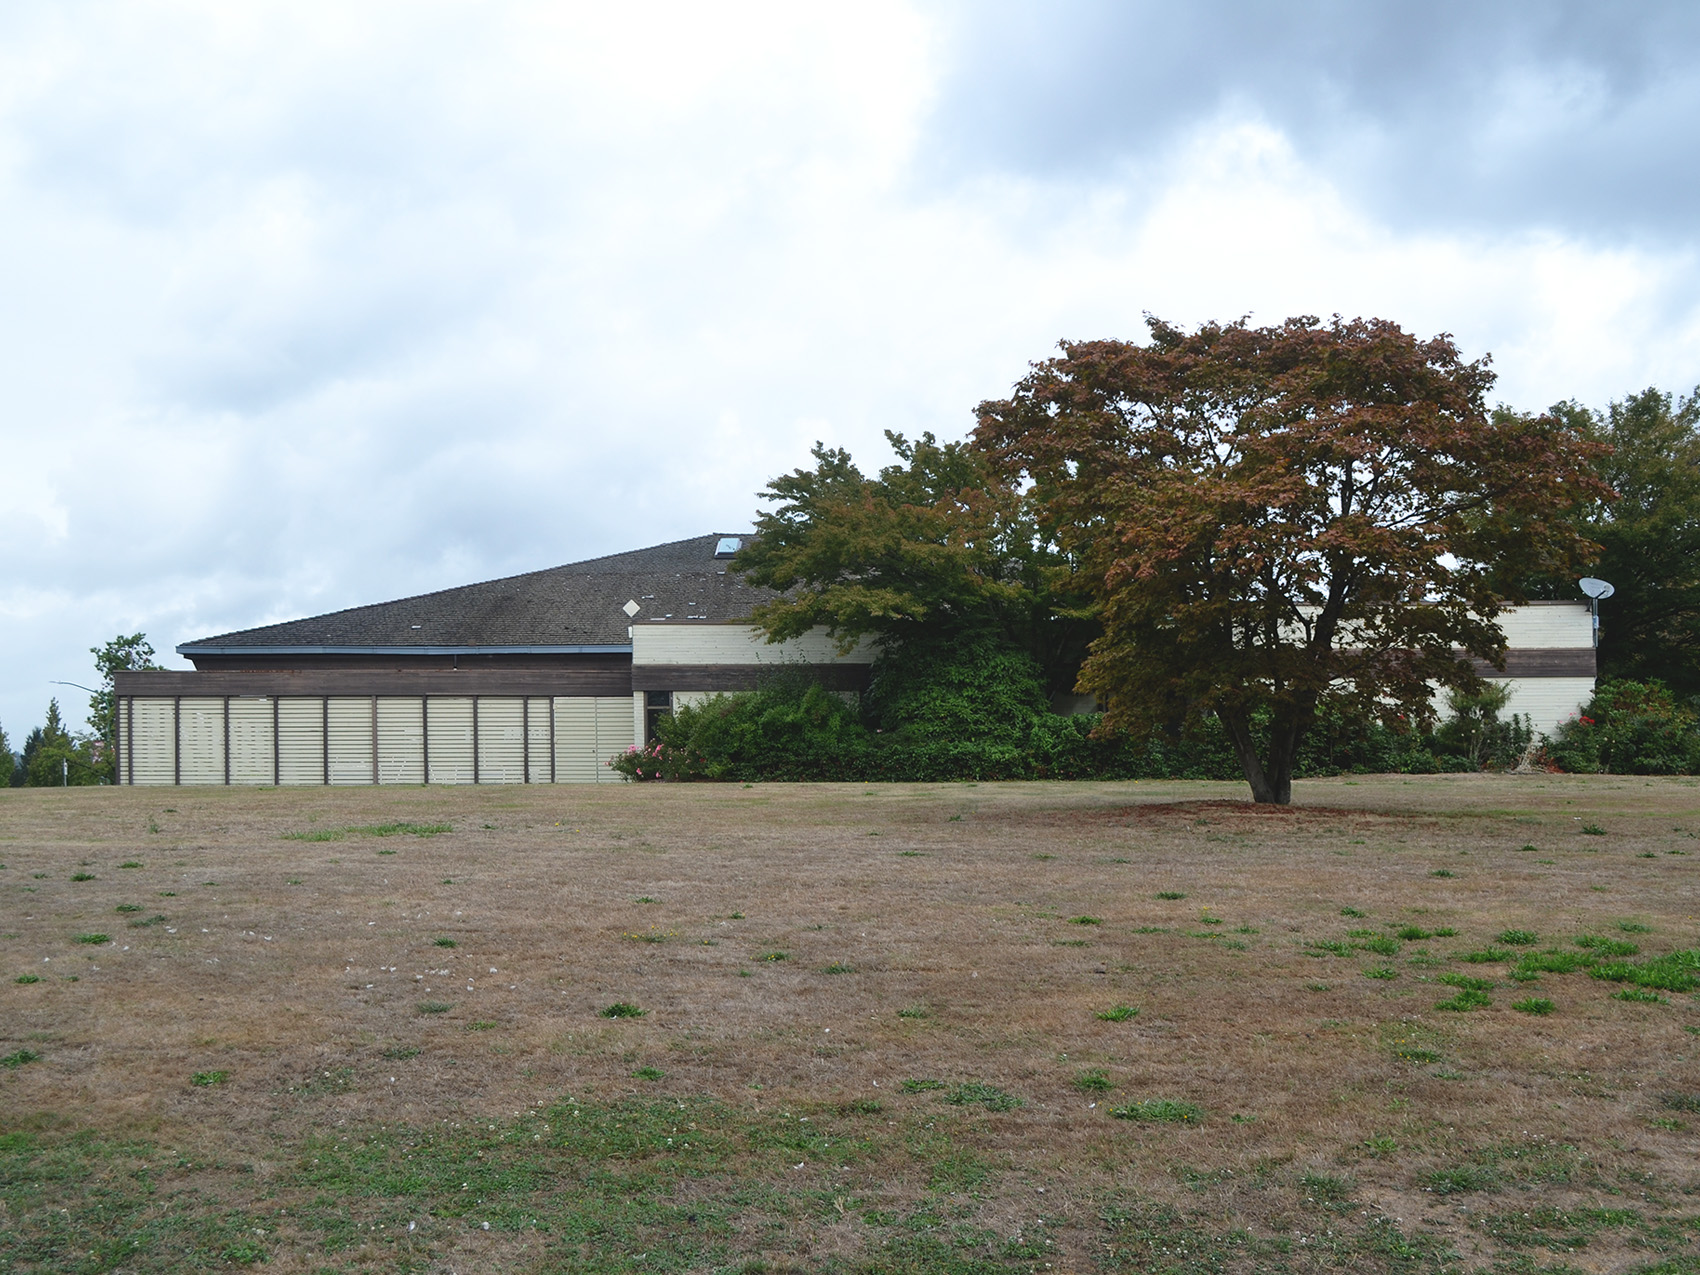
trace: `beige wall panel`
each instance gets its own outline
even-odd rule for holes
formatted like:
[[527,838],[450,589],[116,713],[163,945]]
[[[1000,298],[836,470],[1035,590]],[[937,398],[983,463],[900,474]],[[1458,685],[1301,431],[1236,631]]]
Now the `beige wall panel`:
[[781,644],[768,644],[759,629],[742,625],[682,624],[645,624],[640,621],[633,626],[633,664],[747,664],[832,663],[871,664],[879,653],[874,641],[864,639],[846,656],[837,655],[836,642],[822,628]]
[[632,697],[600,697],[594,700],[596,719],[596,755],[595,778],[597,782],[622,782],[622,777],[606,764],[615,754],[626,751],[633,745],[635,719]]
[[424,780],[424,709],[422,699],[413,697],[379,697],[377,710],[379,782],[385,784],[422,784]]
[[224,784],[224,702],[222,698],[184,698],[180,700],[179,737],[182,754],[178,777],[182,784]]
[[133,702],[133,782],[137,784],[173,784],[175,775],[175,746],[174,701],[168,698],[136,698]]
[[556,782],[569,783],[596,782],[597,746],[596,699],[587,697],[557,697],[554,701]]
[[230,726],[230,780],[231,784],[270,785],[274,782],[273,706],[270,697],[240,697],[229,700]]
[[1583,601],[1574,603],[1545,603],[1509,608],[1496,618],[1509,648],[1586,648],[1592,646],[1592,621],[1589,603]]
[[373,701],[371,697],[333,697],[328,700],[329,746],[329,774],[332,785],[368,785],[374,782],[374,766]]
[[551,783],[550,717],[553,710],[551,700],[546,697],[533,697],[527,701],[528,754],[530,770],[529,781],[533,783]]
[[429,718],[427,736],[429,752],[428,776],[431,783],[456,784],[474,783],[473,732],[473,700],[469,697],[432,697],[428,702]]
[[278,760],[279,782],[285,785],[311,785],[323,783],[323,704],[318,697],[280,697],[278,701]]
[[481,697],[477,700],[479,761],[478,781],[484,784],[524,783],[524,754],[523,699],[519,697]]
[[1552,734],[1565,721],[1578,715],[1593,694],[1595,683],[1592,678],[1552,678],[1492,679],[1510,687],[1510,700],[1504,714],[1523,714],[1528,716],[1532,729],[1538,734]]

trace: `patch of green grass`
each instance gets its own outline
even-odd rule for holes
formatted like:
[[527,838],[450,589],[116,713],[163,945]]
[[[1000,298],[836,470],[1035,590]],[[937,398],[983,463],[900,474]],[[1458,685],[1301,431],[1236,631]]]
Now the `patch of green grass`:
[[1545,1016],[1554,1012],[1555,1006],[1551,999],[1539,998],[1527,998],[1512,1003],[1511,1008],[1519,1012],[1539,1016]]
[[1449,972],[1440,976],[1438,982],[1463,990],[1472,991],[1487,991],[1495,988],[1496,984],[1493,980],[1475,977],[1453,972]]
[[25,1048],[20,1048],[12,1053],[0,1058],[0,1067],[15,1070],[40,1059],[42,1055],[35,1051]]
[[141,909],[140,905],[129,904],[118,904],[114,910],[121,914],[139,912]]
[[1434,937],[1433,933],[1413,925],[1403,926],[1396,933],[1396,938],[1405,941],[1424,941]]
[[1700,949],[1690,949],[1647,960],[1637,964],[1623,961],[1610,962],[1595,966],[1591,972],[1593,977],[1609,981],[1630,983],[1635,986],[1675,992],[1690,992],[1700,985]]
[[151,928],[162,924],[169,919],[163,914],[157,914],[147,918],[134,920],[129,923],[129,928]]
[[496,1029],[498,1025],[495,1021],[489,1020],[476,1020],[465,1025],[464,1030],[467,1032],[482,1032]]
[[1660,995],[1656,992],[1640,987],[1629,987],[1616,992],[1613,998],[1621,1001],[1660,1004],[1668,1004],[1668,998]]
[[350,826],[339,829],[316,829],[300,832],[289,832],[282,834],[282,839],[310,842],[322,842],[339,841],[348,836],[373,837],[386,837],[400,835],[410,835],[420,837],[429,837],[453,832],[452,824],[437,823],[392,822],[381,824]]
[[1363,918],[1367,916],[1367,913],[1346,905],[1339,910],[1339,915],[1350,918]]
[[1112,1091],[1115,1087],[1114,1083],[1103,1069],[1086,1069],[1076,1072],[1072,1083],[1076,1089],[1085,1093],[1102,1093]]
[[426,1015],[439,1015],[449,1012],[453,1007],[452,1003],[436,1001],[420,1002],[416,1007],[417,1014]]
[[930,1011],[927,1006],[918,1004],[900,1008],[897,1012],[897,1016],[901,1019],[909,1019],[914,1020],[930,1018]]
[[1030,856],[1037,861],[1050,861],[1056,858],[1055,854],[1045,853],[1035,853]]
[[1342,957],[1351,957],[1357,949],[1351,942],[1320,940],[1307,943],[1305,955],[1315,957],[1331,956]]
[[930,1078],[906,1078],[900,1086],[902,1092],[912,1094],[936,1090],[941,1090],[945,1088],[945,1082]]
[[1591,951],[1596,957],[1605,958],[1633,956],[1639,954],[1639,948],[1635,943],[1598,936],[1584,935],[1573,939],[1576,946]]
[[852,965],[840,962],[834,962],[822,967],[820,972],[828,975],[851,974],[856,972]]
[[90,945],[101,945],[111,942],[110,936],[104,933],[92,932],[77,936],[76,943]]
[[666,1075],[665,1071],[651,1066],[642,1066],[630,1073],[633,1078],[651,1082],[663,1080]]
[[1068,919],[1070,924],[1089,926],[1097,926],[1102,924],[1102,919],[1100,918],[1088,915],[1079,915]]
[[1680,1111],[1693,1114],[1700,1114],[1700,1093],[1669,1091],[1659,1095],[1660,1105],[1666,1109]]
[[1483,991],[1465,989],[1450,998],[1436,1002],[1434,1007],[1437,1011],[1464,1013],[1491,1006],[1491,998]]
[[978,1105],[995,1112],[1005,1112],[1024,1106],[1023,1100],[996,1087],[978,1081],[968,1081],[951,1086],[944,1096],[946,1102],[957,1106]]
[[1377,935],[1354,945],[1360,950],[1383,956],[1390,956],[1397,955],[1401,949],[1400,941],[1390,937]]
[[381,1056],[387,1060],[398,1061],[405,1061],[418,1056],[422,1050],[415,1046],[392,1046],[381,1051]]
[[1164,891],[1154,894],[1156,899],[1170,901],[1176,901],[1185,899],[1188,895],[1184,892],[1174,891]]
[[1492,1167],[1479,1165],[1462,1165],[1431,1171],[1419,1180],[1427,1191],[1443,1196],[1488,1190],[1498,1187],[1502,1181],[1501,1175]]
[[1496,942],[1512,946],[1531,946],[1538,942],[1538,937],[1534,932],[1517,929],[1509,929],[1501,932],[1496,936]]
[[1654,932],[1651,926],[1632,921],[1621,921],[1617,923],[1617,927],[1621,932],[1635,934],[1646,934]]
[[1606,830],[1596,823],[1589,822],[1583,824],[1579,830],[1582,835],[1601,836],[1606,835]]
[[84,872],[78,872],[71,875],[69,880],[73,882],[84,882],[98,879],[95,874]]
[[1361,971],[1363,977],[1375,980],[1393,980],[1399,977],[1398,971],[1391,966],[1382,966],[1370,967]]
[[345,835],[342,830],[330,829],[316,829],[300,832],[288,832],[281,834],[281,839],[315,843],[339,841],[343,839]]
[[442,948],[456,948],[458,944],[456,939],[445,937],[440,937],[432,941],[433,945]]
[[789,959],[789,953],[781,950],[774,950],[760,954],[757,959],[764,962],[781,962]]
[[599,1012],[601,1017],[612,1019],[627,1018],[637,1018],[645,1016],[647,1011],[631,1003],[622,1001],[613,1003]]
[[1187,1101],[1168,1099],[1151,1099],[1113,1108],[1110,1114],[1116,1118],[1128,1120],[1188,1124],[1199,1124],[1205,1115],[1203,1109],[1196,1104]]
[[1538,852],[1538,847],[1532,843],[1526,843],[1518,848],[1519,852]]
[[213,1087],[227,1082],[230,1077],[230,1072],[226,1070],[210,1070],[194,1073],[190,1078],[190,1085],[198,1087]]
[[15,978],[14,982],[18,984],[34,984],[42,981],[40,976],[30,973],[26,973]]
[[1106,1010],[1097,1012],[1096,1017],[1101,1020],[1112,1022],[1123,1022],[1131,1020],[1139,1014],[1139,1008],[1123,1004],[1119,1004]]
[[122,869],[141,869],[145,865],[140,861],[131,860],[123,862],[118,866]]
[[1449,879],[1454,878],[1456,874],[1446,869],[1438,869],[1430,872],[1429,876],[1435,878]]
[[1569,973],[1588,968],[1594,963],[1593,958],[1579,953],[1553,949],[1538,953],[1528,953],[1520,957],[1516,968],[1513,972],[1514,977],[1544,973]]

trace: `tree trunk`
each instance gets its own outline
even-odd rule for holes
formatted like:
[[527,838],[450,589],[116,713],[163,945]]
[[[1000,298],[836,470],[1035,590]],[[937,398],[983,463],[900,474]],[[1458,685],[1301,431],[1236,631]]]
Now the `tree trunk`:
[[1283,790],[1279,790],[1270,783],[1268,775],[1260,759],[1252,736],[1248,716],[1238,713],[1226,713],[1218,711],[1218,715],[1223,724],[1252,792],[1254,804],[1290,804],[1290,760],[1286,770]]

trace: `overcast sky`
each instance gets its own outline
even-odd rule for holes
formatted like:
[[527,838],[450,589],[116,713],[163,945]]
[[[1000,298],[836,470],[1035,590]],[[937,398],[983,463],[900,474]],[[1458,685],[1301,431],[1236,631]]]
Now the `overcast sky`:
[[0,720],[17,748],[57,691],[76,722],[87,697],[50,680],[94,681],[87,647],[140,628],[164,651],[192,638],[749,524],[766,480],[805,463],[815,438],[849,447],[869,468],[887,460],[881,429],[962,436],[978,400],[1001,395],[1061,338],[1140,337],[1145,311],[1173,321],[1372,314],[1494,357],[1500,401],[1532,410],[1569,397],[1597,406],[1651,384],[1685,392],[1700,379],[1700,6],[1684,3],[1031,3],[681,4],[79,3],[14,1],[0,8],[0,546]]

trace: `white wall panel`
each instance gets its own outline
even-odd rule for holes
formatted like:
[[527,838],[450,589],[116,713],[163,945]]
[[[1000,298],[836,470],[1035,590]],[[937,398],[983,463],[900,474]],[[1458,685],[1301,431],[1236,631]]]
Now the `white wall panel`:
[[224,765],[224,702],[222,698],[200,697],[180,699],[179,737],[182,754],[178,778],[182,784],[223,784],[225,780]]
[[551,725],[552,703],[548,697],[533,697],[526,701],[526,728],[528,733],[529,783],[551,783]]
[[171,698],[135,698],[133,702],[133,782],[137,784],[173,784],[175,777],[175,704]]
[[1509,647],[1514,649],[1545,648],[1587,648],[1592,646],[1592,620],[1589,605],[1586,601],[1571,603],[1541,603],[1507,609],[1496,618]]
[[621,782],[621,777],[607,766],[607,762],[614,755],[631,747],[634,741],[635,720],[632,704],[633,697],[600,697],[594,700],[597,728],[595,778],[596,782]]
[[377,706],[377,741],[379,782],[386,784],[422,784],[424,780],[424,735],[423,700],[413,697],[380,697]]
[[483,696],[477,699],[479,764],[478,781],[484,784],[521,783],[525,782],[524,759],[523,699],[518,697]]
[[273,704],[269,697],[232,697],[229,702],[230,780],[232,784],[270,785],[274,782]]
[[329,731],[329,780],[334,785],[357,785],[374,783],[374,738],[373,725],[374,703],[372,697],[333,697],[328,700],[327,708]]
[[759,629],[741,625],[687,624],[644,624],[640,622],[633,625],[633,664],[747,664],[828,663],[871,664],[879,653],[874,640],[864,639],[844,657],[837,654],[836,641],[818,628],[798,638],[777,644],[768,644]]
[[1532,729],[1538,734],[1553,734],[1564,721],[1578,715],[1593,694],[1595,683],[1593,678],[1544,677],[1520,679],[1490,679],[1510,686],[1510,700],[1502,715],[1523,714],[1528,716]]
[[597,700],[589,697],[559,697],[554,700],[556,751],[556,777],[558,782],[567,783],[595,782],[597,778]]
[[428,701],[428,779],[430,783],[457,784],[475,782],[473,748],[473,700],[469,697],[431,697]]
[[324,779],[323,701],[316,697],[280,697],[278,701],[278,767],[280,783],[287,785],[305,785],[322,784]]

